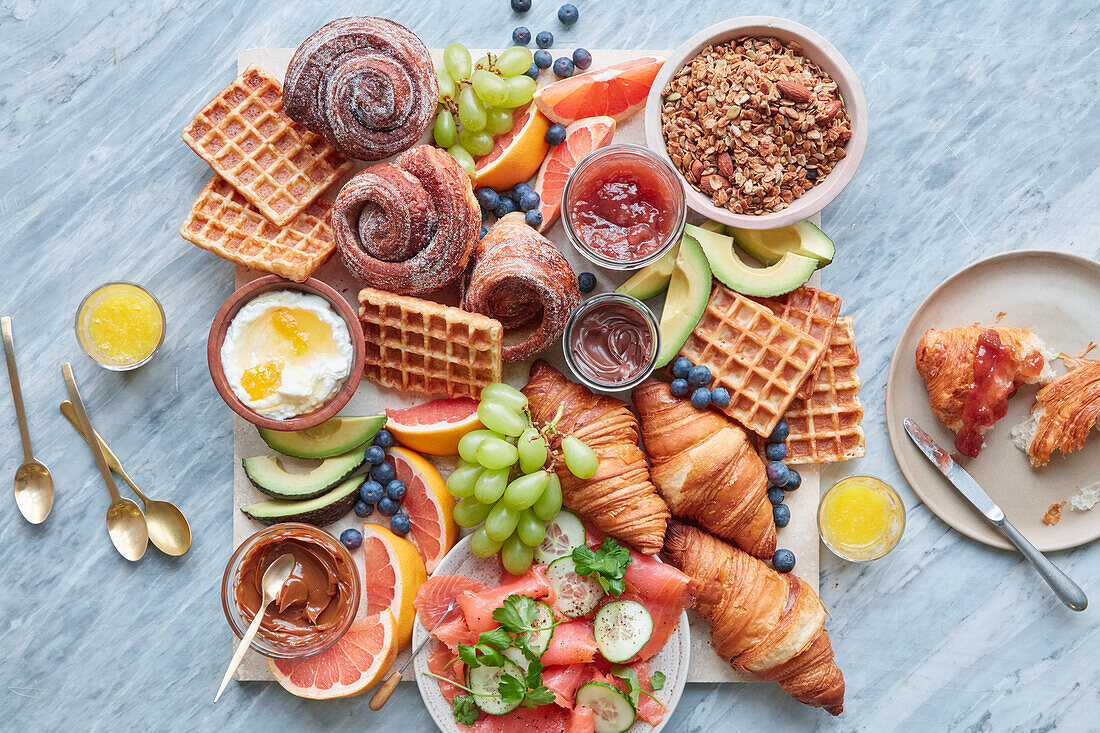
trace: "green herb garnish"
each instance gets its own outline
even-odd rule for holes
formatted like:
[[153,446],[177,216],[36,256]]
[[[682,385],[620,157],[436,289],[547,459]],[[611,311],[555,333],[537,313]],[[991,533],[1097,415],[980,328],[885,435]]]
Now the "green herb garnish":
[[650,683],[653,690],[656,691],[662,689],[666,680],[666,675],[660,671],[655,671],[651,676]]
[[452,702],[452,710],[455,720],[460,723],[466,725],[472,725],[480,716],[481,711],[477,706],[472,695],[457,695]]
[[629,549],[608,536],[604,540],[601,546],[595,551],[583,545],[574,549],[572,553],[576,574],[583,576],[593,576],[607,595],[619,597],[625,591],[625,571],[632,561]]

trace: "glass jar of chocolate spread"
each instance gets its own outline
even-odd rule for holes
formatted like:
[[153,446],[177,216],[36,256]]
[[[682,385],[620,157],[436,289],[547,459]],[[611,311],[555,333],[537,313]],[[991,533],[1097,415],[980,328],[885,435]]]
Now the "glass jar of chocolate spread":
[[605,293],[587,300],[573,314],[566,325],[563,338],[563,349],[566,361],[573,373],[588,387],[604,391],[618,391],[630,389],[643,381],[652,373],[660,345],[659,324],[650,309],[638,299],[620,293]]

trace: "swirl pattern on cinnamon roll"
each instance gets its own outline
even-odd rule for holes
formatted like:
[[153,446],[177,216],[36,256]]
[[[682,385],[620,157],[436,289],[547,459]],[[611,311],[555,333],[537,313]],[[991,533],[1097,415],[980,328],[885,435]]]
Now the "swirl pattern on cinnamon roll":
[[489,316],[499,321],[506,329],[503,357],[506,362],[527,359],[544,350],[561,336],[568,318],[579,304],[580,296],[576,275],[562,254],[544,237],[524,223],[523,213],[514,212],[498,220],[476,247],[462,303],[463,309]]
[[383,18],[359,16],[338,19],[328,23],[308,38],[296,51],[286,73],[283,94],[284,111],[292,119],[324,137],[346,156],[364,160],[377,160],[394,155],[416,144],[428,127],[436,110],[438,94],[438,81],[427,49],[417,36],[400,24]]
[[425,145],[419,145],[402,154],[391,164],[377,164],[357,173],[341,190],[332,209],[332,226],[340,256],[350,273],[375,288],[403,295],[421,295],[441,289],[459,277],[465,269],[479,234],[481,215],[469,178],[454,158],[444,151]]

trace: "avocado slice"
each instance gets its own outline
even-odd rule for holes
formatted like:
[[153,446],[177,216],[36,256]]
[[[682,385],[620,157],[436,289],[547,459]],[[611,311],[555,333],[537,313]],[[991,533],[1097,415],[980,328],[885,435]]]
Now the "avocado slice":
[[761,268],[749,266],[742,261],[733,250],[733,241],[730,237],[687,224],[684,234],[698,241],[710,265],[713,275],[720,281],[738,293],[751,296],[775,296],[791,291],[805,283],[817,268],[818,260],[788,251],[773,265]]
[[246,458],[242,461],[247,477],[258,490],[276,499],[287,500],[306,500],[320,496],[344,480],[365,461],[366,445],[344,454],[326,459],[311,471],[303,473],[291,473],[284,468],[280,457],[262,456]]
[[667,289],[676,263],[680,245],[679,241],[655,262],[641,269],[625,282],[617,288],[616,292],[634,297],[640,300],[644,300],[657,296]]
[[717,233],[726,233],[725,229],[726,229],[725,225],[712,220],[706,220],[701,224],[697,226],[702,229]]
[[726,233],[733,237],[736,244],[754,258],[766,265],[772,265],[778,262],[786,252],[790,252],[818,260],[820,268],[830,264],[835,255],[835,247],[832,241],[816,226],[807,220],[792,225],[771,230],[751,230],[726,227]]
[[709,299],[712,281],[710,268],[706,257],[697,240],[686,234],[681,240],[678,254],[671,277],[660,323],[660,348],[656,362],[656,367],[664,366],[673,359],[694,329],[703,314]]
[[341,455],[369,442],[385,424],[387,417],[383,414],[355,417],[334,417],[316,426],[301,431],[278,431],[258,427],[259,434],[272,449],[289,456],[311,459],[322,459]]
[[348,513],[353,507],[358,499],[360,486],[365,482],[367,476],[356,476],[346,480],[324,494],[308,500],[293,501],[269,500],[241,507],[243,513],[265,525],[271,525],[283,522],[300,522],[322,527],[337,521]]

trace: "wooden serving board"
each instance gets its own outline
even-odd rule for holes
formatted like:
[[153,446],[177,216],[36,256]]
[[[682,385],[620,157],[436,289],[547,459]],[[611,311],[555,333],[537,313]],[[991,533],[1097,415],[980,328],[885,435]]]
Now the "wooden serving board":
[[[779,531],[779,545],[793,551],[797,558],[796,573],[816,590],[818,586],[819,542],[816,519],[819,497],[820,478],[817,466],[798,467],[804,480],[802,489],[787,496],[792,518],[789,525]],[[233,548],[263,527],[244,515],[238,508],[265,499],[248,481],[241,464],[241,458],[272,453],[251,424],[234,414]],[[689,682],[744,682],[753,680],[733,670],[711,649],[709,625],[690,610],[692,647]],[[350,415],[376,413],[386,408],[402,408],[422,403],[427,397],[417,394],[407,394],[378,386],[365,378],[343,412]],[[590,271],[597,275],[597,292],[610,291],[623,282],[630,274],[597,268],[575,251],[566,238],[559,220],[546,234],[561,250],[577,272]],[[238,71],[256,63],[280,80],[283,76],[295,49],[250,49],[238,53]],[[331,285],[357,306],[357,294],[362,285],[347,273],[335,255],[314,276]],[[235,677],[242,681],[273,681],[266,662],[259,654],[248,652]],[[614,142],[645,144],[642,114],[637,114],[618,126]],[[592,50],[595,68],[646,55],[664,54],[652,51]],[[505,366],[505,380],[519,387],[526,383],[529,361]],[[346,528],[359,526],[363,520],[350,514],[326,529],[337,536]],[[560,345],[540,355],[568,376]],[[239,286],[265,273],[237,267],[236,282]],[[453,468],[453,460],[430,457],[445,477]],[[432,50],[432,59],[438,65],[442,63],[442,50]],[[399,653],[395,664],[400,666],[407,658],[408,650]],[[389,520],[375,513],[367,521]],[[541,81],[548,83],[552,76],[546,70]],[[651,304],[659,315],[661,302]],[[483,51],[473,50],[476,59]]]

